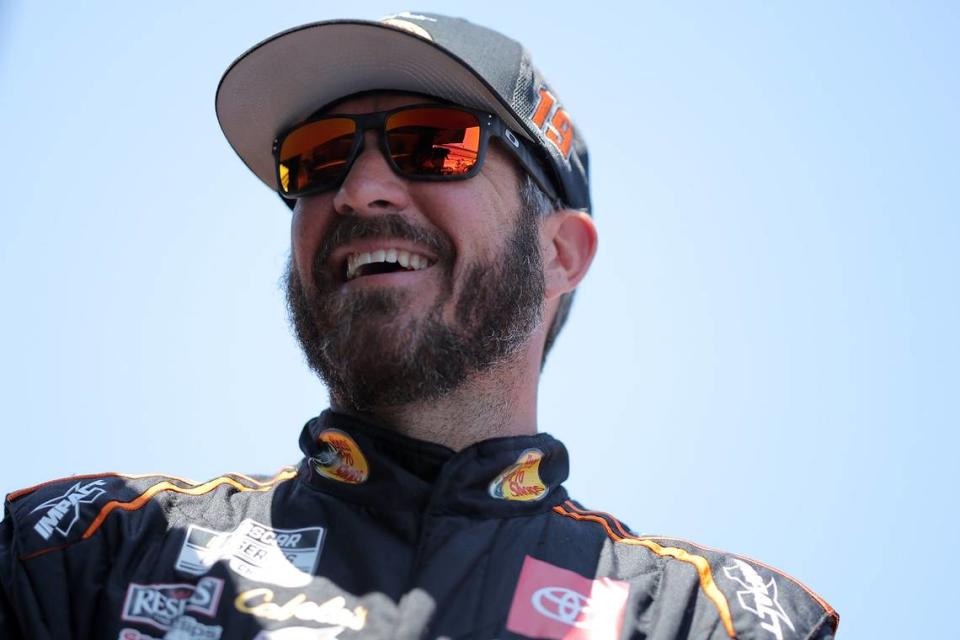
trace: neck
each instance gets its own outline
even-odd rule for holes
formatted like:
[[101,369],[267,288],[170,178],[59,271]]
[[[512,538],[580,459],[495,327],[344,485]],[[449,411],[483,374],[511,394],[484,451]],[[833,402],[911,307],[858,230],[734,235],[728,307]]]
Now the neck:
[[[531,360],[528,354],[522,351],[516,357],[468,379],[456,389],[439,399],[394,406],[383,406],[359,411],[333,399],[331,403],[334,410],[370,420],[413,438],[437,443],[458,451],[478,441],[501,436],[531,435],[537,432],[536,408],[539,360]],[[532,374],[529,366],[532,362]]]

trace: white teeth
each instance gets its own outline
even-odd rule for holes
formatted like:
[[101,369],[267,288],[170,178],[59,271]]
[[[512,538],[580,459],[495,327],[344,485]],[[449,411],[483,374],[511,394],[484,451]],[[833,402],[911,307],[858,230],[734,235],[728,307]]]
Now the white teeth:
[[401,267],[411,270],[421,270],[430,266],[431,262],[427,257],[396,248],[387,248],[364,253],[350,254],[347,258],[347,265],[346,280],[352,280],[358,276],[360,268],[364,265],[374,263],[398,263]]

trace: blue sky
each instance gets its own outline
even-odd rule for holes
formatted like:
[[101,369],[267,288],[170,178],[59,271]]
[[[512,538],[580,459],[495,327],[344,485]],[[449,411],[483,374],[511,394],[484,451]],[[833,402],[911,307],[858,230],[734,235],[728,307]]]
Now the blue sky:
[[[953,602],[956,533],[960,306],[958,300],[960,85],[956,81],[960,12],[953,3],[638,3],[614,9],[612,3],[423,2],[411,9],[444,11],[499,29],[526,44],[589,142],[600,251],[542,379],[540,426],[564,440],[572,452],[571,493],[592,508],[615,512],[639,532],[675,535],[765,560],[809,584],[841,612],[841,638],[936,637]],[[377,17],[409,7],[370,1],[349,14],[336,3],[275,2],[4,3],[0,12],[0,116],[3,232],[0,236],[2,457],[0,492],[54,477],[92,471],[160,471],[201,479],[228,470],[267,473],[298,458],[298,428],[327,405],[326,391],[306,368],[287,327],[278,281],[289,249],[289,212],[246,170],[223,140],[213,112],[213,93],[223,69],[250,45],[288,26],[332,17]]]

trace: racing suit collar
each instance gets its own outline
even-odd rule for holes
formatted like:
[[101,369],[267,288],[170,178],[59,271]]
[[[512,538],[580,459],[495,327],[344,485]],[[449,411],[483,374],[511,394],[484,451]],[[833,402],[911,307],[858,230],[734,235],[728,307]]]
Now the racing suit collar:
[[548,434],[493,438],[476,443],[458,452],[437,444],[410,438],[378,425],[328,410],[307,423],[301,433],[300,446],[305,455],[300,468],[300,479],[312,488],[362,505],[424,512],[507,517],[547,511],[568,497],[562,485],[568,474],[568,454],[563,444]]

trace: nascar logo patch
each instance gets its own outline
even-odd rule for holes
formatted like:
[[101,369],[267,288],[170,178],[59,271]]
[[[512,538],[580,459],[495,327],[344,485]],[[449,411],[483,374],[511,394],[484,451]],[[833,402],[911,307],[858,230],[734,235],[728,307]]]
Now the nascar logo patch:
[[251,580],[287,587],[300,587],[309,584],[316,568],[325,532],[323,527],[308,527],[296,529],[277,529],[250,519],[245,519],[234,531],[224,532],[208,529],[190,524],[175,565],[177,570],[190,575],[204,575],[218,561],[225,560],[232,571]]

